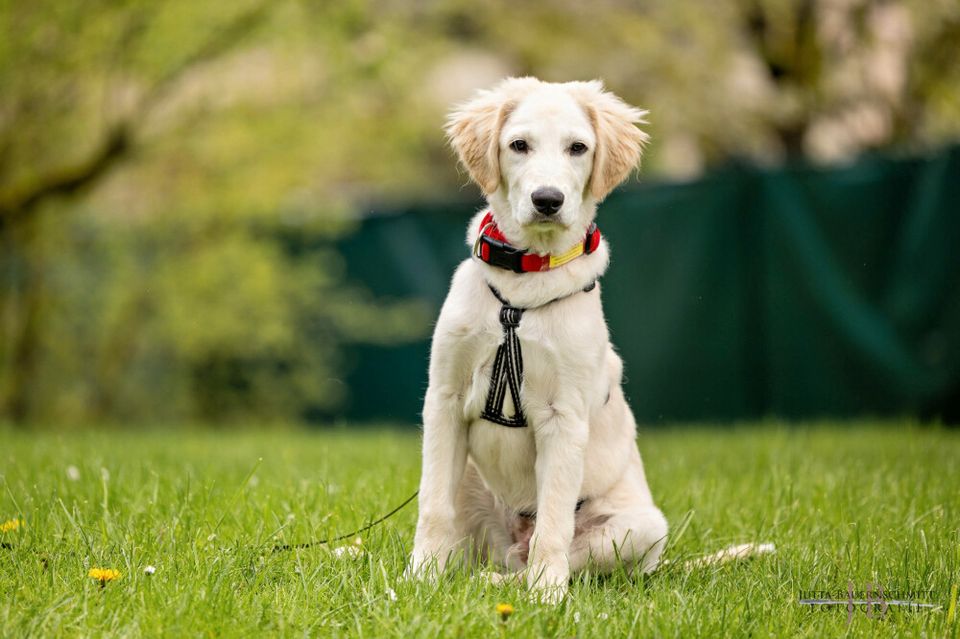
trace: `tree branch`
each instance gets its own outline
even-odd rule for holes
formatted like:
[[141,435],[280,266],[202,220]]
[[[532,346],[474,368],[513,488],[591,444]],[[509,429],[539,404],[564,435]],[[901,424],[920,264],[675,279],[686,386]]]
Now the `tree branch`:
[[81,162],[49,174],[39,180],[16,191],[0,195],[0,229],[5,225],[14,223],[31,212],[46,199],[51,197],[75,194],[94,183],[128,153],[131,147],[129,131],[125,123],[114,127],[93,154]]
[[184,59],[154,84],[145,96],[141,114],[145,116],[155,106],[161,102],[180,77],[189,69],[208,60],[212,59],[230,50],[234,45],[245,37],[262,21],[270,7],[270,2],[267,0],[235,18],[232,22],[215,31],[211,38]]
[[214,31],[210,38],[157,81],[145,95],[138,108],[114,125],[94,152],[86,159],[75,165],[54,171],[25,186],[7,193],[0,192],[0,229],[15,223],[30,214],[47,198],[75,194],[91,186],[121,160],[128,156],[135,143],[134,124],[146,118],[151,110],[164,99],[179,78],[189,69],[196,65],[225,53],[245,37],[260,23],[267,13],[271,3],[265,1],[238,16],[229,23]]

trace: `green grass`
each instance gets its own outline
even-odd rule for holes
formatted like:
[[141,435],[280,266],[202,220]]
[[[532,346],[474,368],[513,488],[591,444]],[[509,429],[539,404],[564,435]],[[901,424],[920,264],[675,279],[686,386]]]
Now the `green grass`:
[[[0,535],[0,636],[254,636],[479,637],[715,636],[958,635],[959,620],[949,625],[946,610],[951,585],[960,581],[960,431],[918,425],[857,423],[788,428],[771,424],[725,429],[686,428],[642,433],[640,442],[653,492],[674,528],[668,558],[685,559],[740,541],[774,541],[778,549],[775,556],[709,568],[686,569],[677,561],[650,577],[579,578],[573,582],[567,602],[556,608],[530,603],[520,588],[490,586],[461,573],[450,575],[436,585],[401,582],[400,577],[414,532],[415,504],[363,537],[363,555],[338,557],[324,547],[274,554],[271,546],[351,530],[403,501],[417,487],[420,437],[413,431],[164,431],[33,434],[0,429],[0,521],[21,517],[25,526]],[[883,620],[857,613],[848,628],[846,610],[810,610],[797,604],[801,590],[844,590],[850,580],[862,591],[869,580],[897,590],[931,591],[923,598],[945,606],[940,611],[907,613],[889,610]],[[90,567],[116,567],[123,576],[102,588],[86,575]],[[514,604],[515,614],[502,624],[493,610],[498,601]],[[80,471],[78,480],[67,477],[70,465]]]

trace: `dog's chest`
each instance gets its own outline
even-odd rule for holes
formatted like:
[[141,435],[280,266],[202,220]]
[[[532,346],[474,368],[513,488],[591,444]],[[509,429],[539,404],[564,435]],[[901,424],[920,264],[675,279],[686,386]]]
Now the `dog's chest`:
[[[514,328],[518,343],[503,360],[512,359],[518,375],[521,379],[520,396],[523,407],[540,405],[550,401],[549,395],[556,390],[547,380],[562,370],[570,367],[569,357],[563,352],[564,347],[549,330],[545,330],[543,310],[525,312],[518,327]],[[480,417],[486,407],[492,388],[503,373],[497,370],[495,365],[498,351],[507,339],[502,326],[495,322],[487,322],[479,326],[464,346],[470,352],[459,360],[469,362],[470,374],[467,391],[464,395],[464,415],[471,421]],[[514,403],[512,393],[508,391],[503,394],[502,414],[509,417],[516,414],[517,408]],[[528,429],[499,426],[503,430],[525,431]],[[506,365],[506,361],[501,361],[500,368]]]
[[[548,406],[560,399],[571,400],[563,394],[589,393],[589,380],[597,378],[596,363],[603,358],[586,355],[600,349],[603,342],[596,339],[596,344],[577,338],[562,323],[564,318],[543,310],[527,311],[516,328],[523,371],[523,379],[520,389],[521,405],[527,421],[527,427],[510,427],[488,421],[480,416],[488,405],[497,350],[504,340],[501,324],[483,324],[470,342],[472,372],[465,398],[464,412],[470,425],[468,439],[469,453],[489,487],[509,505],[518,509],[530,509],[536,504],[536,448],[534,435]],[[514,416],[517,410],[509,391],[503,397],[502,414],[506,417]]]
[[489,488],[511,507],[517,510],[535,510],[537,492],[535,470],[536,450],[532,428],[509,428],[482,420],[476,420],[470,425],[468,439],[469,454]]

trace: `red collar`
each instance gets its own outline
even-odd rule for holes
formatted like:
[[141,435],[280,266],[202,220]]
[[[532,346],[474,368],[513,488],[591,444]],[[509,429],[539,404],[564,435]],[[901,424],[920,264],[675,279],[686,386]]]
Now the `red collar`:
[[493,219],[492,212],[487,212],[480,222],[477,240],[474,247],[474,255],[485,263],[519,273],[547,271],[563,265],[581,255],[593,253],[599,246],[601,235],[595,223],[590,225],[583,240],[560,255],[540,255],[516,248],[509,244]]

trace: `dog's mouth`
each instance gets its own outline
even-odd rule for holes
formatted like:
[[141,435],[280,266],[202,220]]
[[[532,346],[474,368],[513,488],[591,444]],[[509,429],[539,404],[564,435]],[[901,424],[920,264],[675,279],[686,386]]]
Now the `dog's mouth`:
[[550,216],[537,213],[533,217],[525,226],[532,229],[545,231],[550,230],[566,229],[567,225],[562,222],[557,216]]

